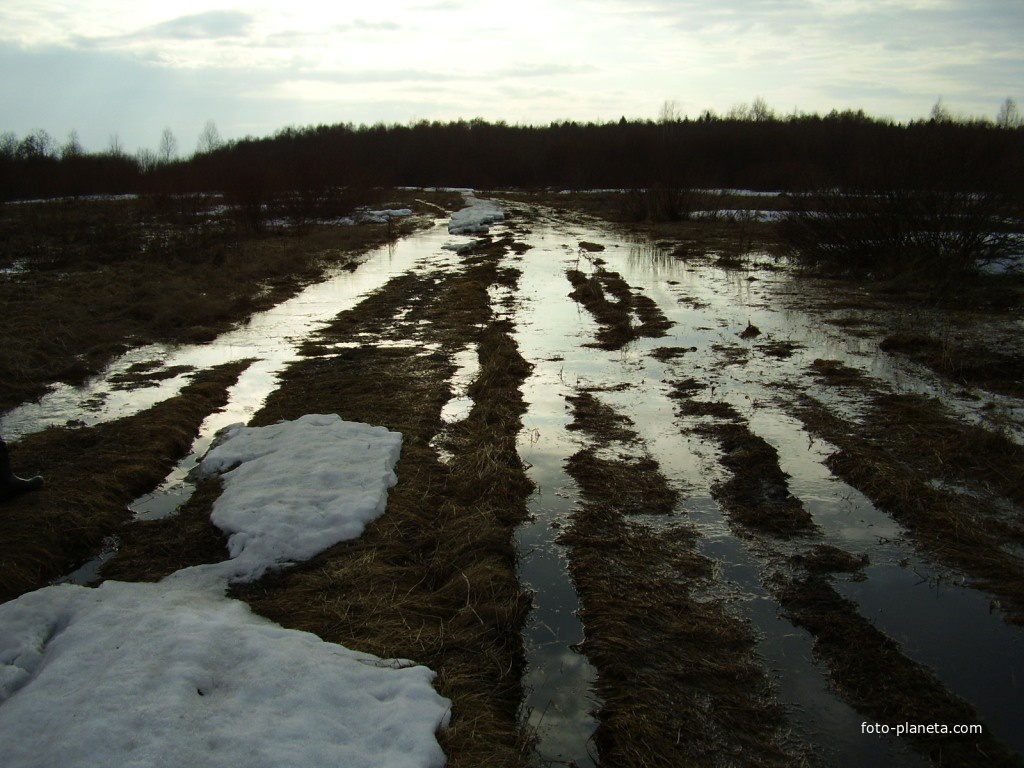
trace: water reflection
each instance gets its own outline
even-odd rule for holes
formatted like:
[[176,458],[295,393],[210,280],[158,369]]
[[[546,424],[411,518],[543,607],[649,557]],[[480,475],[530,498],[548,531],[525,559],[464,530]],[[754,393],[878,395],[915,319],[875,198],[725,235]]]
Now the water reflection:
[[[752,263],[740,270],[719,266],[709,259],[677,260],[660,248],[642,248],[595,228],[556,224],[537,228],[526,240],[535,247],[523,257],[522,295],[529,300],[517,317],[522,354],[538,366],[527,397],[531,404],[525,427],[540,434],[538,445],[520,447],[547,501],[533,509],[538,519],[521,534],[524,579],[541,591],[563,592],[554,569],[564,559],[548,529],[572,512],[571,498],[552,505],[549,488],[572,487],[559,467],[579,445],[565,435],[565,395],[578,385],[602,386],[601,398],[630,417],[667,476],[686,491],[682,508],[701,534],[701,551],[719,564],[719,595],[761,631],[759,648],[797,731],[836,765],[918,765],[926,762],[898,739],[865,738],[859,729],[864,717],[835,695],[825,670],[815,660],[812,637],[785,619],[777,602],[761,585],[766,562],[786,554],[736,539],[709,491],[721,473],[716,446],[682,436],[665,383],[692,376],[699,384],[698,400],[728,402],[747,420],[752,431],[777,448],[793,493],[802,500],[823,531],[820,539],[872,559],[863,581],[839,581],[837,589],[856,603],[861,613],[898,642],[908,657],[929,666],[952,691],[972,703],[998,736],[1018,751],[1024,746],[1013,724],[1024,721],[1024,700],[1018,686],[1022,634],[989,609],[989,595],[948,581],[941,571],[923,561],[905,541],[901,527],[821,464],[833,447],[811,437],[797,420],[780,409],[787,395],[774,384],[791,382],[846,419],[857,416],[862,395],[817,384],[806,372],[815,358],[835,359],[894,391],[939,394],[963,417],[977,416],[978,402],[949,392],[932,373],[879,351],[877,339],[851,334],[795,307],[828,299],[806,293],[812,286]],[[580,347],[593,340],[594,324],[567,296],[570,288],[563,271],[575,266],[577,241],[601,242],[604,265],[656,302],[674,324],[664,339],[639,339],[616,353]],[[576,597],[568,592],[560,599],[545,595],[537,611],[530,658],[535,707],[566,700],[548,685],[555,673],[576,694],[594,671],[570,664],[567,646],[580,632],[573,623]],[[563,759],[573,753],[563,738],[544,730],[540,753]],[[660,346],[686,350],[661,362],[649,355]],[[771,343],[786,343],[790,357],[767,354]],[[750,322],[762,333],[751,341],[738,336]],[[595,703],[587,696],[574,710],[582,718]],[[549,606],[561,603],[560,617]]]

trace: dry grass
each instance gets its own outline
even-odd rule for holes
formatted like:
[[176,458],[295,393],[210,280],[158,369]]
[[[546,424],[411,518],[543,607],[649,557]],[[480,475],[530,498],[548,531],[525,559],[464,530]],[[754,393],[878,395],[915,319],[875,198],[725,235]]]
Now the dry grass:
[[568,396],[567,400],[572,408],[574,420],[565,428],[576,431],[583,431],[603,442],[611,441],[630,442],[637,440],[639,435],[632,427],[632,422],[609,406],[603,403],[589,391],[584,389],[576,395]]
[[566,468],[569,474],[581,484],[583,497],[593,502],[608,501],[624,514],[672,514],[679,495],[665,480],[656,461],[648,456],[636,457],[620,454],[613,458],[602,457],[594,447],[588,447],[577,452],[566,461]]
[[[320,226],[255,235],[243,232],[208,212],[216,202],[194,198],[163,198],[159,200],[73,201],[0,206],[0,266],[19,263],[24,270],[0,277],[0,309],[5,319],[5,353],[0,361],[0,412],[39,395],[54,381],[79,383],[129,346],[152,341],[205,342],[257,311],[271,307],[323,275],[325,268],[350,262],[354,256],[394,238],[416,224],[410,220],[400,225]],[[411,201],[411,206],[425,211],[425,207]]]
[[859,386],[867,384],[867,379],[862,371],[850,367],[836,360],[819,359],[814,360],[810,368],[813,375],[822,383],[832,386]]
[[784,537],[808,534],[818,530],[812,517],[789,491],[788,476],[780,469],[777,451],[762,438],[752,433],[745,423],[732,421],[700,425],[694,431],[715,438],[719,443],[722,452],[721,463],[731,471],[731,478],[714,486],[711,493],[727,512],[731,522],[745,528]]
[[775,704],[768,679],[752,653],[757,640],[749,624],[731,615],[719,600],[698,601],[693,591],[712,575],[711,563],[697,552],[695,532],[681,523],[657,531],[628,520],[627,515],[656,511],[671,512],[677,496],[651,459],[644,457],[597,458],[612,440],[632,442],[630,421],[605,405],[595,406],[590,397],[571,397],[575,419],[573,426],[598,442],[570,457],[565,467],[580,487],[584,503],[558,540],[569,548],[570,568],[581,599],[586,638],[582,648],[598,671],[596,693],[602,698],[596,740],[603,765],[630,766],[722,765],[729,766],[793,765],[798,760],[782,743],[783,716]]
[[876,395],[861,424],[855,426],[839,420],[815,403],[806,400],[799,414],[807,427],[839,448],[826,462],[833,472],[863,492],[871,501],[906,526],[922,549],[945,563],[961,568],[986,587],[1006,599],[1011,621],[1024,622],[1024,568],[1019,559],[1002,548],[1002,541],[1024,542],[1024,527],[1016,516],[1008,516],[991,500],[993,491],[1020,507],[1024,493],[1024,449],[998,434],[953,420],[937,401],[916,395]]
[[[841,596],[819,575],[785,579],[773,590],[790,618],[813,634],[816,654],[827,664],[833,681],[845,698],[873,721],[884,723],[929,723],[962,724],[979,723],[978,715],[970,705],[955,696],[925,668],[904,656],[898,645],[859,614],[856,605]],[[985,730],[981,735],[910,735],[903,737],[938,766],[1021,766],[1021,760]]]
[[119,545],[115,554],[100,570],[101,578],[125,581],[156,582],[181,569],[201,563],[217,563],[228,559],[227,536],[209,520],[212,506],[221,493],[221,480],[211,479],[201,483],[181,508],[172,516],[157,520],[135,521],[121,529],[118,534]]
[[589,277],[577,269],[568,269],[566,275],[573,287],[570,297],[588,309],[600,326],[594,346],[610,350],[620,349],[634,339],[642,337],[663,337],[672,324],[650,298],[633,291],[618,273],[600,268]]
[[650,355],[661,362],[665,362],[682,357],[689,353],[698,351],[696,347],[660,347],[651,351]]
[[762,354],[780,359],[788,359],[799,350],[804,348],[804,345],[796,342],[771,340],[754,346]]
[[105,537],[120,533],[131,515],[126,505],[158,485],[172,468],[187,453],[204,418],[227,402],[226,392],[248,363],[231,363],[199,375],[180,394],[138,414],[88,428],[52,428],[27,437],[10,447],[16,465],[28,472],[43,472],[47,481],[43,489],[5,504],[0,512],[0,600],[7,600],[42,586],[74,568],[100,551]]
[[994,350],[981,343],[968,345],[948,339],[941,339],[929,334],[912,332],[897,332],[887,336],[880,345],[881,349],[902,354],[947,378],[959,383],[979,386],[987,390],[1017,397],[1024,397],[1024,355],[1015,350]]

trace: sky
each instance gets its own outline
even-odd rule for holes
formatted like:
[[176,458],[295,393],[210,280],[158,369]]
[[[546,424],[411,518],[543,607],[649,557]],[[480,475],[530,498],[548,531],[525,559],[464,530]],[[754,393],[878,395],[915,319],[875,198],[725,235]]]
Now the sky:
[[41,128],[63,144],[74,130],[86,151],[106,151],[114,135],[124,150],[158,149],[164,128],[174,133],[180,156],[190,156],[204,126],[211,120],[222,140],[269,135],[285,127],[340,123],[367,124],[479,118],[542,126],[554,120],[599,121],[658,118],[667,103],[676,115],[696,117],[709,108],[720,114],[760,97],[781,114],[851,109],[901,121],[927,117],[938,100],[954,115],[994,117],[1007,98],[1024,101],[1024,0],[557,0],[390,0],[385,3],[308,0],[150,2],[139,0],[0,0],[0,131],[22,136]]

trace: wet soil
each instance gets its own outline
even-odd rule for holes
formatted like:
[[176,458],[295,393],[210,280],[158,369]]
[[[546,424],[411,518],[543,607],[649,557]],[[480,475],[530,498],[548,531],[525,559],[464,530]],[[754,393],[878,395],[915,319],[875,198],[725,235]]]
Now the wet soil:
[[[525,498],[532,490],[514,446],[522,408],[519,386],[531,367],[518,353],[507,322],[492,318],[487,290],[494,283],[515,286],[516,272],[498,266],[512,242],[504,240],[467,252],[447,269],[401,273],[304,344],[303,359],[291,365],[251,425],[269,424],[313,411],[339,413],[344,419],[375,423],[404,434],[402,456],[395,470],[400,482],[389,495],[388,514],[370,526],[358,540],[338,545],[308,562],[236,591],[258,612],[287,627],[313,632],[325,639],[384,657],[414,659],[436,670],[438,689],[453,701],[453,721],[441,739],[451,765],[521,765],[529,754],[529,739],[518,723],[523,658],[520,630],[530,605],[516,578],[513,530],[525,517]],[[217,535],[202,524],[218,494],[203,486],[180,516],[148,525],[161,539],[160,568],[154,569],[153,532],[137,531],[103,572],[111,578],[158,578],[183,565],[180,554],[193,536],[212,543]],[[466,418],[444,430],[440,415],[450,396],[454,354],[469,343],[478,347],[479,371],[470,388],[474,404]],[[196,562],[209,558],[210,546],[194,549]],[[439,437],[447,460],[441,461],[435,444]]]
[[239,228],[219,197],[159,197],[113,200],[72,199],[0,205],[0,309],[4,318],[4,354],[0,360],[0,412],[43,393],[55,381],[76,384],[99,372],[113,357],[131,347],[154,342],[208,342],[255,312],[274,306],[339,265],[352,264],[361,253],[423,225],[434,212],[424,197],[451,204],[456,195],[398,192],[394,206],[412,208],[421,217],[353,227],[307,224],[303,227],[267,226],[257,231]]
[[52,427],[24,438],[11,446],[11,461],[21,475],[44,473],[44,488],[0,506],[0,602],[43,586],[80,565],[103,548],[105,539],[118,536],[133,516],[128,504],[160,482],[189,449],[207,415],[227,402],[226,392],[246,364],[232,363],[201,372],[180,394],[137,414],[92,427]]
[[[405,442],[387,512],[360,537],[245,589],[237,595],[276,621],[374,654],[413,659],[437,670],[439,690],[454,701],[452,726],[441,738],[451,765],[1022,765],[1024,524],[1022,492],[1024,413],[1006,361],[1019,357],[1020,306],[982,299],[958,313],[910,290],[842,283],[789,272],[775,255],[770,221],[723,214],[671,224],[622,223],[614,196],[509,201],[508,224],[467,250],[439,252],[388,279],[308,339],[249,421],[255,425],[322,411],[402,431]],[[171,371],[144,362],[111,385],[142,387],[178,374],[195,382],[178,396],[129,418],[142,432],[113,420],[75,430],[29,433],[11,446],[17,471],[47,470],[48,488],[0,509],[0,525],[23,525],[21,540],[57,541],[48,571],[25,544],[3,554],[18,594],[70,568],[114,534],[121,542],[102,570],[107,578],[153,580],[186,565],[224,558],[223,537],[207,520],[220,486],[208,480],[170,518],[130,523],[124,505],[159,482],[160,473],[184,451],[202,416],[216,410],[239,365]],[[955,327],[960,348],[977,348],[969,370],[928,361],[899,333]],[[99,525],[32,511],[58,491],[64,505],[87,487],[96,487]],[[981,725],[980,734],[871,735],[862,724]],[[65,477],[37,443],[78,450],[79,475]],[[99,446],[119,447],[98,469],[84,460]],[[141,479],[133,477],[143,448],[154,452]],[[25,294],[36,272],[17,272]],[[193,408],[165,423],[159,412]]]

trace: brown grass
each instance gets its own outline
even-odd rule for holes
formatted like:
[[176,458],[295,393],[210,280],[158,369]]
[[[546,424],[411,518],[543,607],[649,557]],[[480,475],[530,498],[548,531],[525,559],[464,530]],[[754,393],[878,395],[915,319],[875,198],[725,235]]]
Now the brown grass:
[[[955,696],[925,668],[905,657],[898,645],[859,614],[855,605],[843,597],[821,576],[806,576],[786,581],[774,589],[789,618],[815,635],[815,653],[824,660],[838,689],[851,704],[877,722],[892,725],[908,722],[915,723],[970,724],[979,722],[978,715],[970,705]],[[910,735],[903,737],[937,766],[1021,766],[1021,760],[985,730],[981,735]]]
[[595,502],[609,499],[623,514],[672,514],[679,494],[667,483],[656,461],[648,456],[634,457],[620,454],[613,458],[601,457],[593,447],[580,450],[567,460],[566,467],[569,474],[581,483],[584,497]]
[[13,460],[28,473],[44,472],[46,483],[42,490],[6,503],[0,511],[0,600],[7,600],[41,586],[75,568],[100,550],[106,536],[120,533],[131,515],[126,505],[155,487],[188,451],[205,416],[227,403],[226,393],[248,362],[227,364],[198,375],[180,394],[135,415],[87,428],[53,428],[28,436],[11,446]]
[[589,277],[577,269],[568,269],[566,275],[573,287],[570,297],[584,306],[594,317],[600,326],[594,346],[610,350],[619,349],[639,337],[663,337],[673,323],[667,319],[652,299],[634,291],[618,273],[600,268]]
[[780,469],[777,451],[762,438],[752,433],[746,424],[741,422],[719,422],[699,426],[695,429],[697,433],[713,437],[718,441],[722,452],[721,463],[731,471],[731,478],[712,487],[712,494],[727,512],[731,521],[739,526],[782,537],[805,535],[817,530],[812,517],[789,491],[788,476]]
[[[206,213],[215,202],[163,197],[159,200],[71,201],[0,206],[0,266],[20,262],[26,271],[0,278],[0,310],[5,320],[5,353],[0,360],[0,412],[43,393],[51,382],[79,383],[129,346],[151,341],[205,342],[257,311],[271,307],[323,275],[325,268],[350,262],[353,257],[416,226],[414,220],[397,225],[311,226],[298,230],[252,235]],[[410,206],[423,211],[425,206],[409,201]]]
[[819,359],[814,360],[810,368],[813,375],[822,383],[834,386],[857,386],[866,384],[867,380],[863,372],[852,368],[836,360]]
[[650,355],[661,362],[665,362],[682,357],[689,353],[697,351],[696,347],[660,347],[651,351]]
[[627,515],[672,510],[677,496],[653,461],[645,457],[597,458],[611,440],[620,440],[630,421],[605,405],[596,408],[587,396],[570,398],[575,417],[574,426],[598,442],[570,457],[565,468],[579,485],[585,502],[558,540],[569,548],[570,569],[580,594],[586,638],[582,648],[598,671],[596,690],[602,701],[596,738],[602,765],[635,766],[716,765],[791,765],[798,760],[782,743],[783,718],[773,699],[769,681],[754,656],[756,638],[749,624],[731,615],[719,600],[697,600],[693,591],[712,576],[711,563],[697,552],[695,531],[680,523],[657,531],[629,521]]
[[953,420],[937,401],[916,395],[877,395],[860,425],[851,425],[835,418],[819,405],[806,401],[799,414],[807,427],[839,448],[826,462],[833,472],[860,490],[878,506],[906,526],[921,547],[941,561],[963,569],[987,588],[1007,599],[1011,621],[1024,622],[1024,570],[1018,558],[1001,548],[1004,540],[1024,541],[1024,527],[1017,518],[1008,516],[990,499],[993,491],[1020,506],[1024,488],[1024,449],[998,434]]
[[947,378],[959,383],[979,386],[990,391],[1017,397],[1024,397],[1024,355],[1015,350],[993,350],[982,344],[967,345],[950,339],[940,339],[930,334],[913,332],[899,332],[888,335],[880,344],[881,349],[902,354]]
[[611,441],[630,442],[639,438],[632,426],[632,422],[626,417],[618,413],[614,409],[602,402],[589,391],[584,389],[576,395],[568,396],[567,400],[572,408],[574,420],[565,428],[576,431],[583,431],[603,442]]

